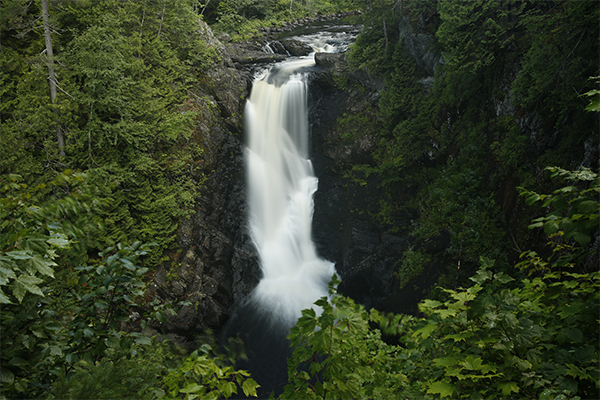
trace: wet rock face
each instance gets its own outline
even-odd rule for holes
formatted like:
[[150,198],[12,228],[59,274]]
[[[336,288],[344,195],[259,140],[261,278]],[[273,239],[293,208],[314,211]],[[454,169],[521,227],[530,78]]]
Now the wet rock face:
[[231,306],[249,293],[258,282],[260,272],[254,249],[246,230],[245,222],[246,206],[243,147],[241,141],[228,131],[213,127],[210,143],[204,144],[207,153],[206,168],[215,168],[205,172],[206,176],[194,214],[182,224],[179,233],[179,246],[181,251],[175,261],[161,269],[155,279],[156,292],[160,298],[173,301],[186,301],[192,304],[179,308],[177,315],[170,318],[166,330],[188,334],[201,331],[207,328],[218,329],[227,321]]
[[198,112],[197,124],[192,141],[203,149],[202,158],[197,161],[198,167],[191,172],[198,185],[198,195],[195,208],[188,219],[181,223],[178,233],[178,251],[157,272],[146,296],[148,300],[157,299],[174,303],[185,301],[188,305],[178,305],[176,315],[169,317],[167,323],[156,327],[173,336],[180,342],[188,341],[208,328],[219,330],[228,319],[233,304],[246,296],[256,285],[260,277],[260,271],[254,248],[247,232],[246,221],[246,203],[243,132],[242,120],[245,101],[251,88],[252,76],[249,70],[242,66],[235,68],[234,57],[244,58],[240,50],[218,44],[217,48],[223,51],[222,62],[207,72],[202,85],[195,88],[190,99],[193,103],[191,107]]
[[281,44],[288,54],[292,56],[305,56],[309,55],[313,51],[311,47],[298,40],[281,40]]
[[346,64],[345,53],[329,53],[319,52],[315,54],[315,64],[321,67],[334,68],[343,68]]
[[[319,189],[315,194],[315,205],[313,223],[313,236],[319,255],[335,263],[337,272],[342,281],[338,289],[342,293],[367,307],[390,308],[386,304],[394,292],[395,281],[393,273],[402,253],[408,246],[401,232],[389,233],[374,216],[382,194],[378,192],[376,181],[363,187],[344,177],[343,169],[349,165],[372,162],[374,144],[372,139],[374,133],[363,129],[354,136],[348,134],[353,125],[351,119],[347,124],[342,121],[352,115],[374,116],[383,82],[365,72],[347,75],[348,82],[344,91],[335,86],[336,75],[347,74],[344,54],[317,55],[316,61],[317,67],[310,82],[311,110],[310,114],[311,136],[311,157],[319,183]],[[410,222],[410,215],[397,215],[398,221]],[[373,119],[369,129],[378,130],[377,121]]]

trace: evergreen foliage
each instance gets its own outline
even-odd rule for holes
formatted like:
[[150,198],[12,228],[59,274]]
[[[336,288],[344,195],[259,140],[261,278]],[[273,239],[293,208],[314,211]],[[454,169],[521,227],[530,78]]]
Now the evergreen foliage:
[[[594,1],[423,1],[151,0],[50,0],[54,60],[47,59],[40,3],[26,0],[5,0],[0,6],[0,222],[0,398],[227,398],[233,395],[256,396],[257,383],[206,345],[184,358],[167,343],[150,339],[136,331],[165,321],[172,305],[152,302],[134,330],[129,324],[131,311],[142,312],[145,277],[173,247],[178,224],[191,210],[200,183],[195,167],[203,151],[193,140],[193,123],[198,116],[183,106],[189,93],[219,57],[203,39],[199,12],[219,29],[249,38],[260,26],[276,26],[301,17],[363,7],[369,23],[349,53],[351,67],[384,77],[378,115],[346,117],[339,122],[351,127],[341,140],[357,140],[363,123],[379,129],[374,164],[357,166],[357,179],[376,175],[386,196],[381,219],[392,225],[396,190],[407,181],[420,183],[420,196],[411,204],[420,215],[412,231],[414,239],[428,240],[444,233],[451,234],[446,254],[469,267],[460,271],[466,280],[443,278],[431,298],[420,303],[421,316],[384,315],[336,294],[334,280],[329,297],[315,303],[320,311],[306,310],[289,335],[295,351],[289,362],[289,381],[281,398],[595,398],[599,397],[599,271],[585,263],[598,238],[600,185],[595,168],[571,171],[570,159],[580,155],[583,142],[598,146],[598,111],[597,56],[598,8]],[[536,215],[528,229],[549,235],[547,251],[525,250],[518,263],[511,263],[497,187],[514,180],[531,189],[519,188],[527,205],[541,205],[546,215]],[[402,20],[416,26],[423,15],[435,35],[434,49],[444,55],[431,88],[422,83],[427,72],[409,54],[398,28]],[[432,259],[416,246],[405,253],[396,275],[405,287]],[[552,162],[548,175],[569,181],[567,185],[540,195],[538,171]],[[58,89],[57,101],[50,101],[47,63],[54,62]],[[65,156],[57,143],[56,126],[66,135]]]
[[[88,213],[98,206],[96,198],[87,191],[84,174],[62,174],[53,181],[50,188],[43,185],[32,189],[20,182],[20,176],[13,175],[0,182],[0,215],[3,222],[0,226],[0,346],[0,398],[162,398],[168,393],[178,394],[177,387],[179,380],[191,373],[201,384],[205,378],[210,388],[221,388],[214,395],[229,397],[236,390],[230,390],[231,380],[241,385],[246,395],[255,395],[256,386],[245,371],[236,371],[222,360],[217,364],[216,357],[191,358],[180,363],[178,354],[172,351],[167,342],[160,343],[126,327],[134,310],[141,312],[147,284],[143,280],[148,268],[140,266],[140,259],[147,254],[153,245],[136,242],[130,246],[119,244],[100,253],[99,259],[87,257],[86,237],[95,235],[100,229]],[[148,315],[141,316],[140,325],[145,327],[166,320],[166,314],[172,312],[170,305],[152,302]],[[68,185],[73,192],[47,202],[42,192],[51,189],[55,191]],[[193,363],[192,373],[188,365],[191,359]]]
[[[51,23],[62,35],[54,35],[59,93],[57,104],[50,104],[48,93],[42,34],[34,21],[40,10],[34,2],[11,1],[7,3],[7,18],[2,20],[2,83],[3,91],[0,173],[18,173],[29,183],[38,184],[51,180],[53,175],[66,168],[86,171],[89,184],[97,186],[102,206],[97,212],[105,219],[105,232],[99,236],[99,247],[112,246],[120,242],[151,241],[158,243],[145,263],[156,265],[174,244],[174,234],[179,221],[187,215],[195,199],[197,182],[192,177],[195,162],[201,155],[201,147],[190,145],[195,114],[182,108],[192,86],[216,59],[216,53],[198,33],[201,25],[189,2],[184,0],[162,1],[94,1],[84,2],[56,1],[51,3]],[[59,156],[54,128],[59,123],[66,137],[66,157]]]
[[[521,242],[527,232],[510,220],[524,215],[507,215],[506,202],[518,184],[537,182],[548,186],[538,178],[546,165],[574,168],[572,159],[581,159],[586,149],[598,145],[598,114],[586,113],[584,96],[596,96],[590,76],[597,76],[597,54],[598,6],[590,1],[563,1],[548,3],[520,1],[477,1],[461,2],[441,0],[434,2],[373,2],[370,21],[350,49],[348,56],[352,68],[365,70],[385,81],[385,88],[381,94],[377,117],[371,117],[382,127],[377,134],[377,145],[372,164],[349,167],[350,175],[361,183],[365,177],[376,176],[387,200],[380,213],[390,214],[380,219],[393,224],[392,212],[402,207],[410,209],[419,216],[410,232],[415,242],[424,242],[448,233],[451,241],[445,253],[463,267],[459,279],[466,279],[475,269],[480,255],[492,258],[502,265],[515,257],[510,251],[514,241]],[[409,50],[403,28],[407,23],[416,35],[426,29],[435,36],[429,51],[441,54],[442,58],[435,68],[435,83],[432,88],[423,78],[428,75]],[[418,201],[405,204],[393,201],[401,187],[408,183],[419,186]],[[446,284],[456,285],[459,281],[443,278]],[[447,272],[455,276],[457,271],[453,268]]]
[[353,0],[338,0],[334,1],[320,0],[315,1],[273,0],[218,0],[206,2],[202,11],[211,25],[218,31],[229,32],[234,40],[249,40],[258,33],[258,29],[264,27],[281,27],[284,23],[304,18],[320,15],[326,15],[345,11],[359,9],[361,1]]

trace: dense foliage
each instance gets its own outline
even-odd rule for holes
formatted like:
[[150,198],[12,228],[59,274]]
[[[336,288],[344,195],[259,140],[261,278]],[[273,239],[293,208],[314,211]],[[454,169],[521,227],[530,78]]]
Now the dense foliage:
[[[101,205],[86,191],[84,174],[61,174],[48,188],[45,184],[32,189],[19,182],[21,177],[14,175],[0,182],[0,215],[3,222],[0,228],[0,329],[0,385],[2,398],[154,398],[210,390],[214,398],[235,393],[239,383],[246,395],[256,394],[256,383],[244,371],[235,371],[223,358],[207,357],[210,349],[207,345],[179,364],[180,356],[164,342],[160,343],[128,328],[131,312],[141,312],[147,285],[142,279],[149,268],[140,266],[140,261],[153,246],[136,242],[130,246],[120,245],[104,249],[97,258],[87,260],[86,236],[94,236],[101,228],[86,214]],[[170,305],[152,303],[145,314],[137,317],[143,327],[165,319]],[[58,189],[70,184],[72,192],[60,198],[44,202],[40,192],[51,189]],[[188,381],[195,382],[194,391]]]
[[[20,174],[28,184],[35,185],[53,180],[56,174],[66,169],[86,171],[89,185],[97,187],[96,196],[105,200],[97,211],[104,221],[103,233],[98,235],[101,247],[139,240],[159,243],[146,262],[155,264],[174,243],[174,233],[179,220],[188,213],[196,195],[194,186],[200,182],[190,173],[202,150],[190,142],[194,114],[181,107],[191,87],[217,55],[196,32],[202,27],[189,2],[180,0],[166,2],[144,1],[88,1],[84,2],[52,1],[49,9],[54,59],[47,59],[43,28],[38,23],[40,8],[37,2],[16,0],[3,3],[1,15],[2,53],[2,128],[0,174]],[[54,102],[50,100],[47,76],[50,61],[55,65],[58,93]],[[64,138],[64,149],[57,142],[57,125]]]
[[[289,380],[283,398],[482,398],[583,399],[600,397],[599,309],[598,232],[600,218],[598,160],[585,155],[598,145],[598,114],[588,112],[597,110],[597,66],[598,6],[588,1],[533,2],[521,1],[483,1],[461,2],[443,0],[428,2],[371,2],[370,21],[349,51],[350,66],[385,81],[385,88],[370,118],[343,115],[338,125],[353,127],[339,138],[350,143],[375,132],[377,144],[372,163],[348,166],[350,176],[362,185],[379,184],[385,199],[376,215],[385,229],[394,229],[396,210],[406,208],[415,215],[414,225],[400,227],[414,238],[398,264],[395,275],[401,289],[436,263],[443,263],[447,271],[419,306],[420,316],[386,315],[365,308],[334,292],[317,302],[322,314],[307,309],[289,335],[296,350],[289,362]],[[429,55],[442,54],[434,70],[416,52],[413,34],[436,33],[429,41]],[[441,255],[418,245],[444,236],[450,238]],[[419,188],[416,202],[399,194],[406,185]],[[509,200],[520,192],[521,200]]]
[[325,15],[357,9],[361,2],[357,0],[338,0],[334,1],[322,0],[313,1],[301,0],[209,0],[200,5],[202,14],[216,30],[230,33],[234,39],[251,39],[261,27],[278,27],[283,25],[284,23],[318,15]]
[[[543,198],[551,202],[568,204],[568,208],[576,211],[563,216],[558,229],[550,228],[553,254],[545,260],[533,251],[525,251],[515,269],[505,272],[490,259],[481,257],[479,270],[470,278],[471,286],[457,289],[444,289],[444,300],[424,300],[419,306],[424,318],[401,315],[383,315],[374,309],[369,312],[349,299],[335,294],[335,280],[330,287],[330,299],[324,297],[315,303],[323,310],[319,316],[312,310],[305,310],[290,335],[295,351],[289,362],[289,381],[282,398],[413,398],[417,399],[442,397],[492,399],[515,397],[537,399],[596,399],[600,393],[600,371],[598,331],[600,307],[600,270],[576,273],[584,251],[581,246],[567,246],[563,236],[598,228],[600,217],[600,177],[588,170],[578,174],[555,168],[556,175],[571,179],[575,183],[582,180],[591,182],[590,187],[580,190],[571,185],[558,189],[553,196],[524,191],[524,195],[531,199]],[[544,217],[544,225],[556,221],[554,213]],[[519,276],[517,268],[527,272],[527,277]],[[531,229],[539,229],[539,221],[531,225]],[[382,330],[387,335],[388,341],[382,340]],[[395,342],[390,343],[390,335],[395,336]]]
[[[575,170],[581,165],[597,170],[598,115],[584,96],[598,97],[593,77],[597,75],[597,38],[599,9],[593,1],[559,1],[550,3],[531,1],[478,1],[462,2],[439,0],[429,2],[411,1],[399,2],[391,1],[373,2],[370,21],[349,51],[349,59],[353,69],[361,69],[385,81],[385,88],[368,124],[361,125],[357,118],[353,129],[358,135],[342,137],[348,141],[356,140],[361,131],[372,132],[374,123],[382,127],[375,132],[377,144],[372,163],[348,166],[352,178],[362,183],[379,184],[384,193],[384,201],[378,215],[386,229],[403,229],[412,239],[410,256],[420,254],[418,244],[447,237],[450,242],[440,257],[452,260],[440,282],[446,285],[459,285],[473,273],[481,255],[494,259],[501,265],[509,265],[518,255],[518,249],[527,241],[538,240],[528,233],[523,222],[532,216],[517,199],[517,186],[526,185],[539,189],[552,186],[542,171],[549,164]],[[398,263],[400,277],[417,276],[412,271],[426,271],[425,265],[432,258],[412,256]],[[402,209],[415,216],[412,226],[395,226],[395,213]],[[407,186],[417,188],[418,194],[408,201],[398,195]],[[436,53],[442,57],[435,63]]]

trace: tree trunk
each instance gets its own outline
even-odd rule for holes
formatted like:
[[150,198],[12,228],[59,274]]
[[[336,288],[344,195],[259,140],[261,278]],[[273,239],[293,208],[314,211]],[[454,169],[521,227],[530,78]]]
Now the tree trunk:
[[388,45],[388,39],[386,23],[385,17],[382,17],[383,23],[383,30],[385,41],[385,48],[387,51]]
[[[53,105],[56,104],[57,89],[56,78],[54,67],[53,52],[51,34],[51,30],[49,22],[48,0],[41,0],[43,21],[44,25],[44,30],[46,49],[46,53],[48,60],[49,77],[51,101]],[[65,157],[65,146],[64,137],[58,118],[58,110],[54,108],[54,112],[57,116],[56,132],[60,156]]]
[[290,3],[289,11],[290,15],[290,19],[291,17],[293,20],[292,10],[293,0],[291,0]]
[[166,8],[166,1],[164,1],[163,4],[163,9],[161,15],[160,23],[157,37],[160,39],[161,34],[162,26],[164,20],[164,16]]

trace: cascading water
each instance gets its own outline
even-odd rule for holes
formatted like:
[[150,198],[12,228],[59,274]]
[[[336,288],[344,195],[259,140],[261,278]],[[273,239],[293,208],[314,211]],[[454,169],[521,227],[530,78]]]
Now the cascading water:
[[327,284],[335,270],[333,264],[318,257],[311,236],[313,202],[312,198],[318,183],[308,156],[308,124],[306,74],[297,70],[315,64],[312,56],[307,58],[285,62],[273,68],[255,82],[245,111],[248,146],[247,155],[249,201],[249,222],[252,238],[258,251],[263,277],[253,295],[273,319],[290,328],[300,315],[301,309],[310,308],[319,297],[327,294]]
[[[256,78],[245,111],[248,196],[250,233],[258,254],[263,276],[258,285],[248,298],[237,307],[225,332],[227,337],[236,336],[243,340],[248,361],[239,363],[238,367],[250,370],[252,376],[262,387],[262,396],[267,397],[271,391],[280,392],[287,379],[286,360],[290,353],[289,342],[286,337],[290,329],[301,315],[301,310],[312,307],[317,299],[327,294],[327,285],[335,270],[334,265],[318,256],[311,237],[313,206],[313,195],[317,189],[318,182],[308,157],[309,143],[307,83],[309,68],[315,64],[314,53],[306,57],[298,58],[275,65]],[[318,51],[344,51],[355,33],[331,32],[303,36],[302,40]]]
[[[333,263],[319,258],[312,241],[311,230],[313,207],[313,195],[318,185],[308,154],[309,131],[308,126],[307,83],[308,74],[305,68],[315,64],[314,53],[309,56],[281,63],[264,72],[256,79],[245,111],[246,131],[248,143],[247,164],[249,199],[249,223],[251,235],[259,255],[263,277],[252,295],[254,301],[262,306],[265,313],[269,313],[273,323],[278,323],[288,328],[293,326],[303,309],[310,308],[317,299],[327,294],[327,284],[335,271]],[[349,39],[354,35],[342,32],[320,32],[301,36],[302,40],[319,52],[337,52],[347,50]]]

